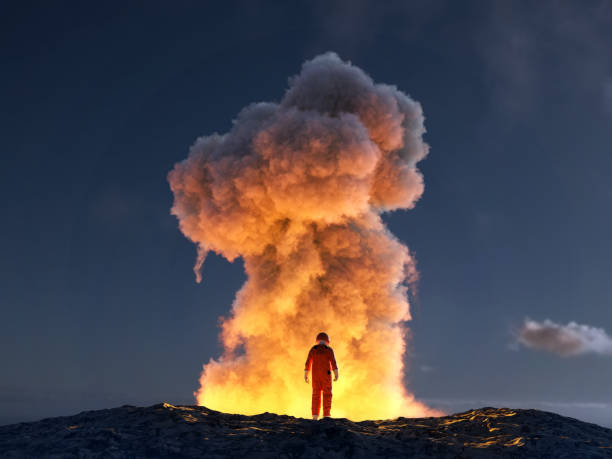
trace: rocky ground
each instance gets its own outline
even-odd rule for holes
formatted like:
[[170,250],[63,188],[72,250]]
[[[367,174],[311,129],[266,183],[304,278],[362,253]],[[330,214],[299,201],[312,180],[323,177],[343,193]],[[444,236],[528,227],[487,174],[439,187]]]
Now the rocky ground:
[[23,423],[0,427],[0,458],[216,458],[235,457],[261,459],[266,458],[384,458],[401,457],[424,458],[612,458],[612,430],[551,413],[535,410],[518,410],[486,408],[439,418],[428,418],[354,422],[344,419],[327,419],[315,421],[266,413],[254,416],[230,415],[195,406],[175,406],[166,403],[147,407],[125,406],[113,409],[84,412],[74,416],[52,418],[32,423]]

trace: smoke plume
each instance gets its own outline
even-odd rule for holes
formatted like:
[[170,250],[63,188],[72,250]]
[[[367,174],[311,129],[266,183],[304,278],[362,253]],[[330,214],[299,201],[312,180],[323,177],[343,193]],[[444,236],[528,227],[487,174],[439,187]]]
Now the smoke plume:
[[570,322],[566,325],[559,324],[547,319],[542,322],[526,319],[519,331],[518,342],[527,347],[553,353],[566,357],[589,353],[612,355],[612,339],[604,329]]
[[230,261],[242,256],[248,280],[237,294],[229,317],[222,321],[223,356],[204,365],[197,397],[198,403],[214,409],[249,414],[267,411],[303,416],[309,414],[309,387],[301,380],[304,361],[318,331],[328,332],[340,369],[340,380],[334,386],[333,415],[359,419],[432,414],[425,406],[415,401],[403,386],[406,321],[410,319],[407,286],[418,277],[410,251],[388,231],[380,216],[385,211],[412,208],[423,192],[423,177],[415,165],[427,155],[421,106],[394,86],[376,84],[362,70],[341,60],[335,53],[327,53],[303,64],[301,73],[289,80],[289,87],[280,103],[254,103],[239,112],[229,133],[200,137],[191,148],[187,159],[177,164],[168,177],[175,199],[172,209],[185,236],[198,245],[197,280],[207,252],[214,251]]

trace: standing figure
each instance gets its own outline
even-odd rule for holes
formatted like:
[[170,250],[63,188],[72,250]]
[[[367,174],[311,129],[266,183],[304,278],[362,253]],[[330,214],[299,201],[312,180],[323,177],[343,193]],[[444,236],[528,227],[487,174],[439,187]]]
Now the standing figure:
[[312,367],[312,416],[313,420],[317,420],[319,416],[321,401],[321,392],[323,392],[323,417],[330,417],[332,398],[332,387],[331,372],[333,369],[334,375],[334,381],[338,381],[338,369],[333,351],[329,344],[329,338],[326,333],[320,332],[316,338],[317,344],[310,349],[305,365],[305,373],[304,378],[306,383],[309,382],[308,374]]

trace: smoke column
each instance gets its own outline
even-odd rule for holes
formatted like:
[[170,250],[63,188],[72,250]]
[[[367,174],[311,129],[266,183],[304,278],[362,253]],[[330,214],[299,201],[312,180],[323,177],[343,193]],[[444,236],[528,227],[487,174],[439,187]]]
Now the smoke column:
[[335,384],[332,414],[357,420],[435,414],[404,389],[405,321],[410,320],[407,286],[419,276],[409,250],[388,231],[381,218],[382,212],[412,208],[424,190],[422,175],[415,165],[427,155],[421,106],[394,86],[376,84],[362,70],[341,60],[335,53],[327,53],[304,63],[300,74],[289,79],[289,87],[280,103],[258,103],[247,106],[238,115],[229,133],[200,137],[191,148],[187,159],[177,164],[168,177],[175,198],[172,213],[177,216],[182,233],[199,246],[195,268],[197,280],[207,253],[213,251],[232,261],[242,256],[248,280],[237,294],[230,315],[222,321],[223,356],[204,365],[196,397],[199,404],[221,411],[248,414],[268,411],[309,417],[310,389],[303,381],[303,363],[318,331],[328,332],[340,369],[340,380]]

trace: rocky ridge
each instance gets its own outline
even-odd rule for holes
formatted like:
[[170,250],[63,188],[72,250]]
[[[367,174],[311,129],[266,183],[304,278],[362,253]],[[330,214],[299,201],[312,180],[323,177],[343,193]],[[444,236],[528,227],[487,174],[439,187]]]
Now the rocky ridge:
[[392,420],[354,422],[344,419],[325,419],[317,421],[267,413],[251,416],[227,414],[196,406],[175,406],[165,403],[147,407],[123,406],[118,408],[85,412],[72,416],[49,418],[37,422],[16,424],[0,427],[0,458],[190,458],[201,457],[214,458],[239,457],[259,459],[270,458],[388,458],[403,457],[426,458],[612,458],[612,430],[555,414],[536,410],[516,410],[504,408],[484,408],[438,418],[400,418]]

